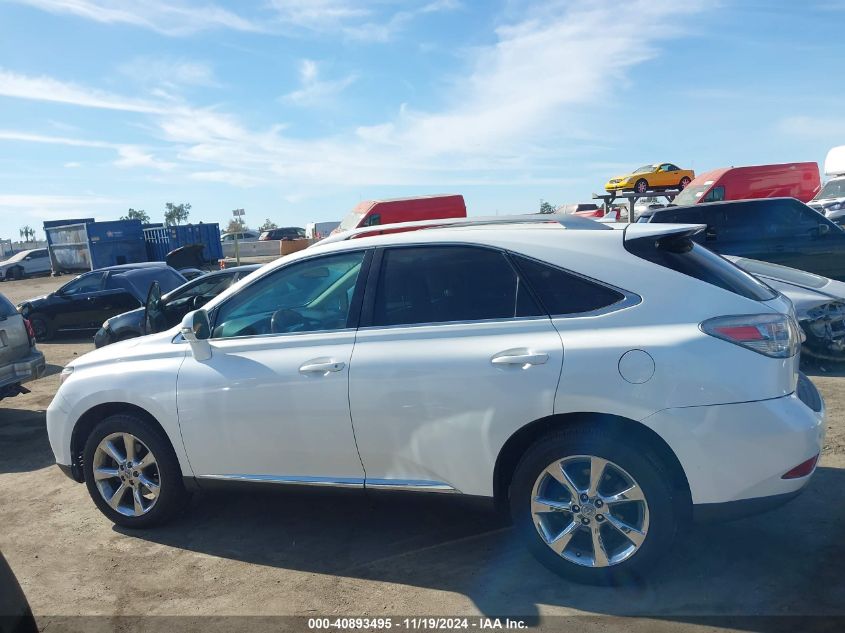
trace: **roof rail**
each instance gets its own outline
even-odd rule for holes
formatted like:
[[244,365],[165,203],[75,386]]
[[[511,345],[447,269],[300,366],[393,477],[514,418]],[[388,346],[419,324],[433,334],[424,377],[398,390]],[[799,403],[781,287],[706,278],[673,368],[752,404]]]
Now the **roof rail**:
[[346,231],[332,235],[319,241],[311,246],[322,245],[349,240],[362,235],[375,234],[385,231],[400,231],[471,226],[482,226],[506,224],[521,224],[556,223],[567,229],[592,230],[614,230],[609,226],[583,217],[559,214],[529,214],[525,215],[493,216],[484,216],[460,218],[450,218],[409,222],[363,227]]

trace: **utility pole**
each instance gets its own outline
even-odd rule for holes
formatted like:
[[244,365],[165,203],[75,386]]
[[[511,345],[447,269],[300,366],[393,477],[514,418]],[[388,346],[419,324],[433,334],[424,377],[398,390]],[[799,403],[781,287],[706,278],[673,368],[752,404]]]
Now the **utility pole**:
[[239,244],[238,235],[242,232],[243,228],[243,217],[245,213],[243,208],[232,211],[232,215],[237,220],[238,228],[235,233],[235,252],[236,262],[239,267],[240,265]]

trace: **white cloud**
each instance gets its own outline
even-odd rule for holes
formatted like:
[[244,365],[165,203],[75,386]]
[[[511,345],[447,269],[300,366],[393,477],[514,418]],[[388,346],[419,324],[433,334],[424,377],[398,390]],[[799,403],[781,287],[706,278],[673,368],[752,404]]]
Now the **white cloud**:
[[141,84],[163,86],[172,89],[197,86],[206,87],[213,87],[219,85],[212,67],[205,63],[183,59],[169,58],[158,56],[139,56],[119,66],[119,71],[127,77]]
[[303,59],[300,66],[301,87],[285,95],[281,98],[284,102],[296,105],[316,105],[325,104],[343,91],[358,79],[356,74],[350,74],[339,79],[325,80],[320,79],[320,69],[318,63],[312,60]]
[[43,76],[37,77],[23,75],[0,68],[0,96],[12,97],[42,101],[55,102],[87,107],[142,113],[161,113],[164,107],[143,100],[121,97],[102,91],[89,88]]
[[6,214],[13,215],[22,224],[28,222],[38,230],[44,220],[72,217],[97,217],[94,208],[121,207],[125,205],[125,201],[119,199],[93,195],[71,196],[35,194],[0,194],[0,214]]
[[[0,94],[139,112],[147,115],[157,144],[168,146],[168,162],[157,158],[149,148],[140,148],[134,155],[119,157],[137,167],[184,170],[193,180],[223,182],[236,186],[290,186],[397,185],[562,182],[556,168],[562,156],[575,156],[592,132],[578,125],[578,115],[609,98],[624,98],[622,89],[633,68],[655,57],[660,38],[678,34],[676,26],[684,14],[704,7],[703,0],[693,0],[682,7],[669,0],[633,0],[622,5],[606,0],[582,5],[556,0],[537,5],[495,31],[495,43],[472,50],[462,64],[457,63],[452,83],[442,90],[443,106],[423,111],[404,104],[393,118],[325,137],[303,139],[292,137],[282,125],[256,130],[235,115],[213,107],[200,107],[165,95],[140,101],[46,78],[31,78],[7,72],[0,76]],[[327,99],[349,85],[355,78],[323,79],[320,65],[309,59],[300,65],[301,88],[285,96],[290,103],[310,103]],[[333,20],[361,20],[360,14],[342,10],[353,5],[325,0],[314,3],[298,0],[287,5],[306,11],[298,19],[318,20],[316,9],[323,9]],[[4,85],[3,76],[13,78],[14,90]]]
[[114,164],[121,168],[134,168],[139,167],[155,169],[161,171],[168,171],[172,170],[176,167],[175,163],[160,160],[151,153],[146,152],[135,146],[122,146],[118,148],[119,157]]
[[72,169],[81,167],[81,163],[75,161],[72,161],[64,163],[64,168],[68,169]]
[[12,1],[57,14],[68,14],[107,24],[126,24],[150,29],[168,35],[188,35],[200,31],[219,28],[250,32],[262,31],[263,27],[259,23],[212,4],[195,5],[176,0],[13,0]]

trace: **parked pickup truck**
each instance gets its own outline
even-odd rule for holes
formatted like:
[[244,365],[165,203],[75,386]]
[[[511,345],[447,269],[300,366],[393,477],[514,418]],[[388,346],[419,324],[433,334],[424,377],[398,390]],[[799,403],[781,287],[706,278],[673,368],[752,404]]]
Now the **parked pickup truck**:
[[34,333],[26,320],[18,313],[13,304],[0,293],[0,399],[28,392],[21,384],[36,379],[42,375],[46,366],[43,354],[36,349]]

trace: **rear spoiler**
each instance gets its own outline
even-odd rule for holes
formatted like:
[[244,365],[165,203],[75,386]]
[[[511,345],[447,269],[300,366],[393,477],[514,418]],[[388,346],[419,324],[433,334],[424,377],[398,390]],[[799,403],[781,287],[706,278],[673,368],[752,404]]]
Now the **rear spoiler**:
[[667,238],[672,239],[679,239],[691,237],[706,229],[706,224],[671,224],[649,223],[634,223],[628,225],[624,231],[624,242],[641,239],[656,239],[661,241]]

